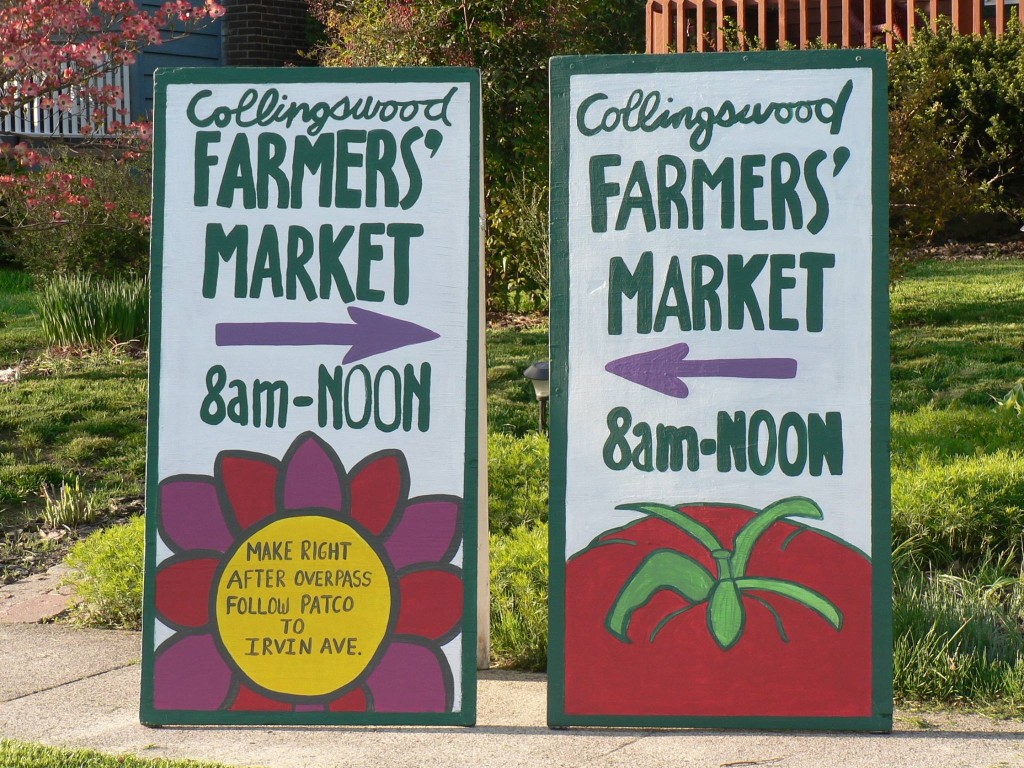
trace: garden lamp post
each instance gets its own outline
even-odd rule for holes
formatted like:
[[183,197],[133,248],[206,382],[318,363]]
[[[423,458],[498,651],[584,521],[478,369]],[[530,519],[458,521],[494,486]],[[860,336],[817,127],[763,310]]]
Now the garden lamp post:
[[549,398],[549,361],[539,361],[533,363],[524,371],[524,375],[533,385],[535,395],[539,405],[539,428],[541,432],[546,431],[547,421],[547,405]]

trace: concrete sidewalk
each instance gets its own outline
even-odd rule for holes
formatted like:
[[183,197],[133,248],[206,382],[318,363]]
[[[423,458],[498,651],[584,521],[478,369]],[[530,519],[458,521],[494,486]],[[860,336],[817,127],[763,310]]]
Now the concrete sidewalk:
[[154,757],[193,758],[247,766],[282,768],[481,766],[627,766],[631,768],[697,766],[737,767],[744,766],[887,768],[891,766],[930,768],[1024,766],[1024,723],[995,721],[975,716],[899,713],[892,735],[603,729],[552,731],[546,727],[546,688],[544,675],[493,671],[480,674],[477,728],[351,727],[185,727],[145,728],[138,723],[141,645],[140,633],[74,629],[60,624],[41,624],[66,609],[72,598],[60,582],[63,571],[59,568],[0,589],[0,737]]
[[0,736],[55,745],[88,747],[111,753],[127,752],[150,757],[191,758],[273,768],[484,766],[588,766],[643,768],[650,766],[777,766],[791,768],[919,766],[925,768],[1024,766],[1024,723],[993,721],[983,717],[900,713],[893,735],[693,731],[653,731],[618,729],[551,731],[545,726],[545,676],[494,671],[481,673],[477,728],[355,727],[185,727],[145,728],[138,723],[140,637],[139,633],[73,629],[62,625],[0,623]]

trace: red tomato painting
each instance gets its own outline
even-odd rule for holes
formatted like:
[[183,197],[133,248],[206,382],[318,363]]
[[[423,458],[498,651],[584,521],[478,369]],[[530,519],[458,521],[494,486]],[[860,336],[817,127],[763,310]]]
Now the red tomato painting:
[[628,505],[647,517],[603,535],[567,563],[565,607],[565,713],[572,715],[661,716],[870,717],[872,712],[872,567],[867,555],[839,539],[791,520],[795,518],[822,519],[820,508],[810,499],[794,498],[780,501],[760,511],[728,505]]

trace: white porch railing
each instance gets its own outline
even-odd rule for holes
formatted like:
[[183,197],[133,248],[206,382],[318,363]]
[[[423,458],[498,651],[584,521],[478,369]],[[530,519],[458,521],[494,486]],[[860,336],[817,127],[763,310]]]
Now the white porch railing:
[[[119,114],[121,109],[128,110],[130,86],[128,65],[126,65],[90,80],[90,85],[100,88],[114,86],[121,88],[122,96],[113,106],[97,106],[82,94],[78,88],[65,89],[52,94],[54,101],[63,95],[72,96],[73,104],[69,110],[59,110],[54,107],[42,107],[40,98],[32,100],[13,113],[0,115],[0,134],[41,137],[82,137],[84,126],[91,126],[93,134],[102,134],[102,125],[116,121],[125,123],[128,119],[127,114]],[[105,121],[97,127],[92,117],[97,109],[105,112]]]

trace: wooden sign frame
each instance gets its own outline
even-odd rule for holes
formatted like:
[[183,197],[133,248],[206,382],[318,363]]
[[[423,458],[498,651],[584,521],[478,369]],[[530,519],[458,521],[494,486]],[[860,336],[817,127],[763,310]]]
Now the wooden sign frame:
[[[892,721],[888,300],[888,153],[886,68],[882,51],[832,50],[636,56],[559,57],[551,62],[551,421],[549,725],[705,727],[888,731]],[[848,359],[863,366],[856,397],[844,403]],[[710,295],[735,277],[743,296],[732,303]],[[848,636],[852,656],[846,668],[841,645],[833,647],[834,670],[822,650]],[[807,298],[789,306],[781,300],[800,277]],[[832,217],[811,210],[818,194],[832,197]],[[831,558],[855,576],[822,575]],[[819,439],[814,457],[806,455],[808,423]],[[760,195],[772,184],[782,185],[781,204]],[[820,186],[795,188],[819,169]],[[689,196],[697,172],[705,198]],[[776,464],[779,434],[790,440]],[[829,337],[846,324],[857,331]],[[723,202],[735,182],[733,204]],[[799,355],[786,351],[796,337]]]
[[486,627],[486,541],[485,385],[483,376],[481,107],[479,72],[471,68],[160,69],[156,75],[146,542],[141,718],[144,724],[320,724],[471,725],[476,721],[477,613]]

